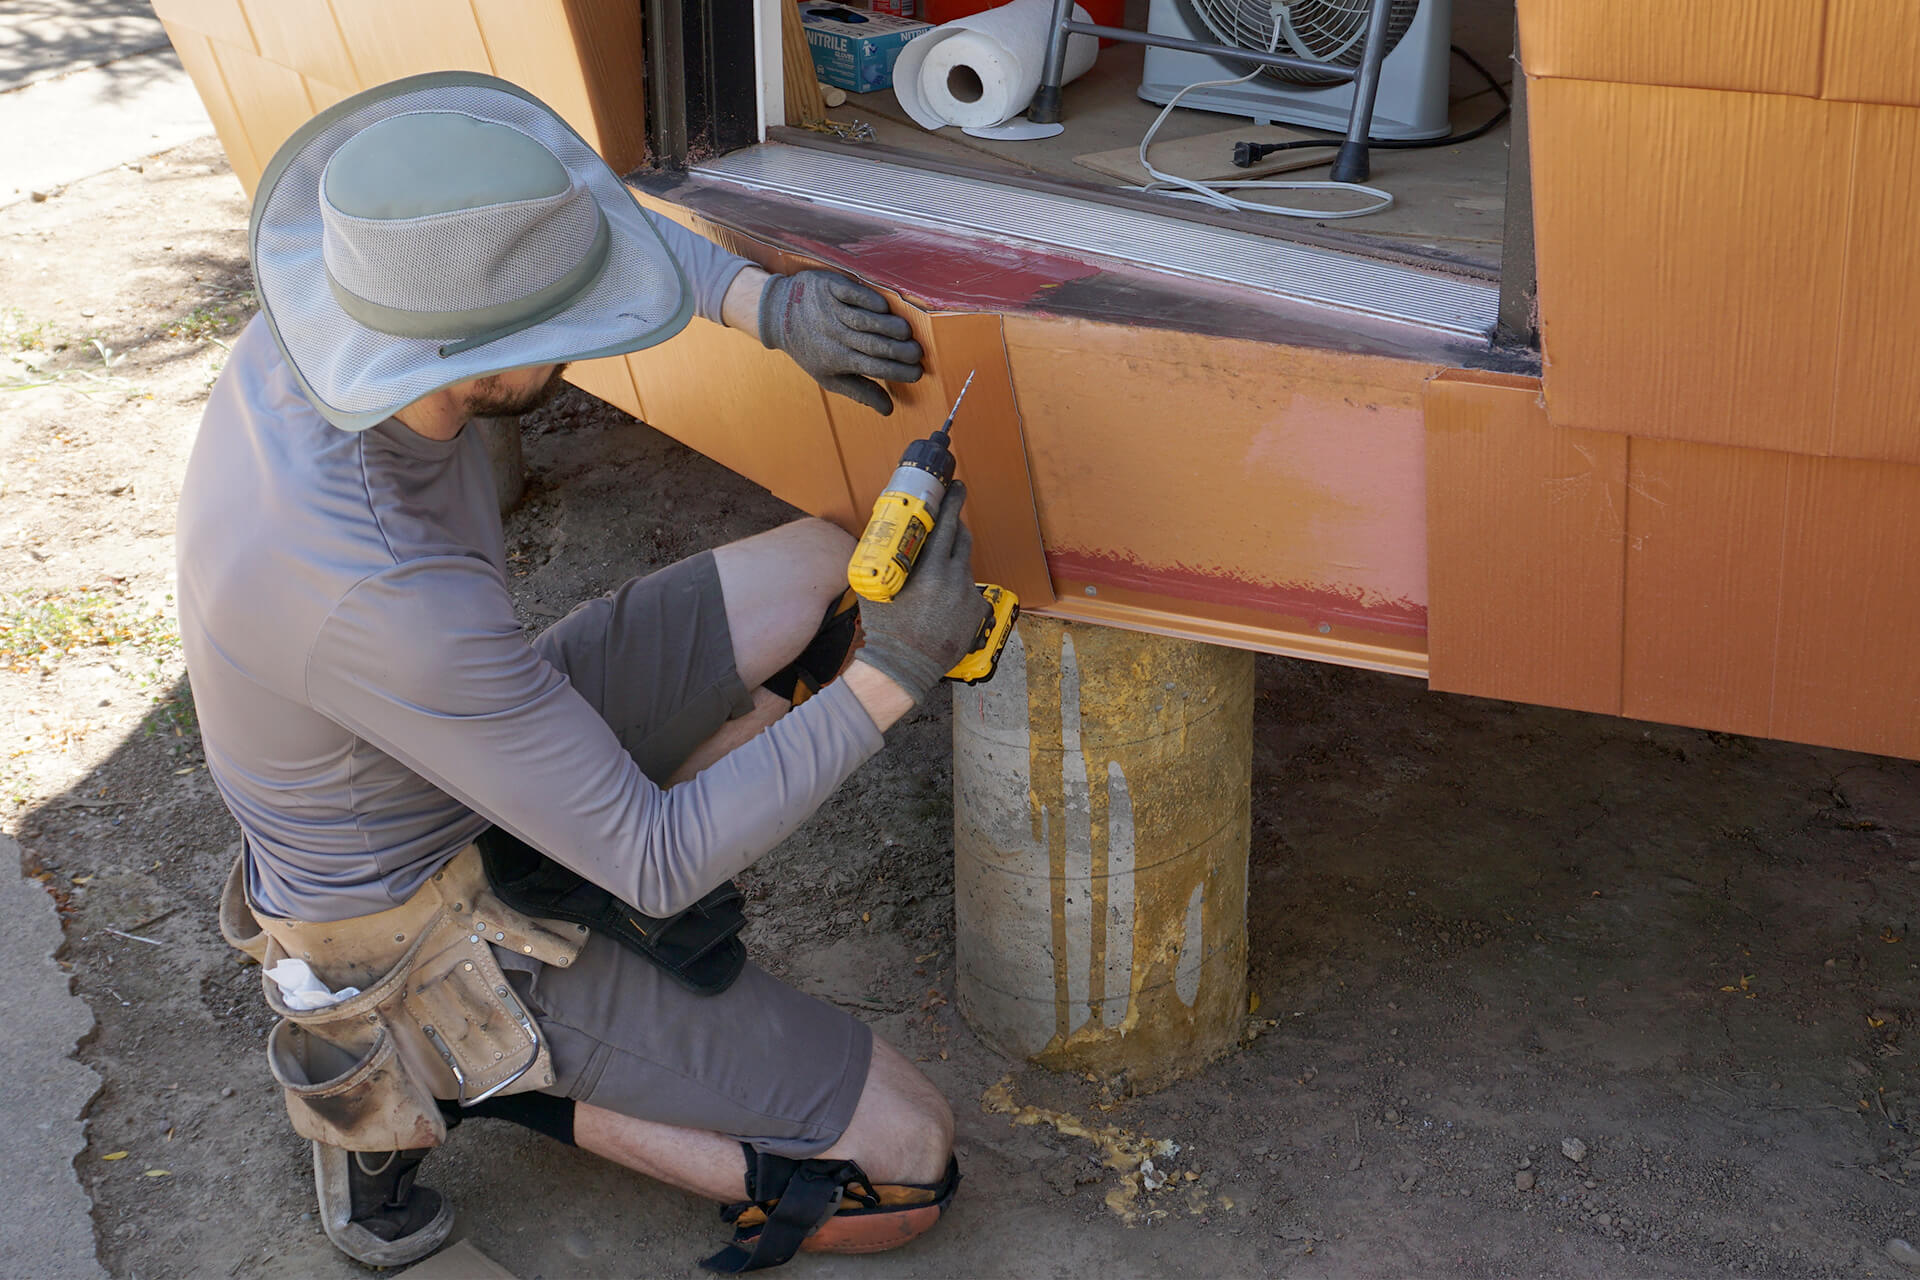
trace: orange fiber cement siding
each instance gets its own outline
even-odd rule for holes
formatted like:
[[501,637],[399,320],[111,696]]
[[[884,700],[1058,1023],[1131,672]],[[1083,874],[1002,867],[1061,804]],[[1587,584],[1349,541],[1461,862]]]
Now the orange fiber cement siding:
[[1420,389],[1433,369],[1423,364],[1026,314],[1009,314],[1003,323],[1058,613],[1391,670],[1424,671],[1426,612],[1425,468]]

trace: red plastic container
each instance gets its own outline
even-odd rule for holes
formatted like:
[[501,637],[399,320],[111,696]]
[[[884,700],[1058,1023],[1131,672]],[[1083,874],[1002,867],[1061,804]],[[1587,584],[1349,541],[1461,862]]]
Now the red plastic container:
[[[1000,6],[991,0],[922,0],[922,20],[937,25]],[[1075,0],[1078,4],[1086,9],[1095,24],[1118,27],[1124,27],[1125,0]],[[1100,46],[1105,47],[1115,42],[1103,39]]]

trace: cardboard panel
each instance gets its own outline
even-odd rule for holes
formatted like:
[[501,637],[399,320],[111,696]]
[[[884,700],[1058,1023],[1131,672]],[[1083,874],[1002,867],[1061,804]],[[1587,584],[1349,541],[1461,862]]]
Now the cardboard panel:
[[191,31],[249,52],[257,52],[255,41],[239,0],[155,0],[153,7],[156,14],[169,29],[170,35],[175,28]]
[[1518,0],[1522,64],[1531,76],[1812,95],[1820,91],[1823,17],[1829,0],[1667,0]]
[[327,0],[243,0],[245,15],[260,54],[268,60],[318,80],[353,91],[363,86]]
[[1803,98],[1547,79],[1528,83],[1541,326],[1549,417],[1556,425],[1789,451],[1822,452],[1829,448],[1838,309],[1843,275],[1854,106]]
[[1834,99],[1920,106],[1920,0],[1829,0],[1822,96]]
[[1426,385],[1430,681],[1436,689],[1611,713],[1620,710],[1622,619],[1628,440],[1615,434],[1554,429],[1548,422],[1535,379],[1449,370]]
[[465,70],[491,74],[491,64],[469,0],[330,0],[349,54],[363,86],[369,87],[408,75],[438,70]]
[[973,561],[976,578],[1012,588],[1026,607],[1040,609],[1051,603],[1054,595],[1042,545],[1018,405],[1015,399],[999,317],[991,314],[926,314],[894,298],[895,311],[910,317],[926,354],[927,375],[911,386],[891,387],[896,411],[885,418],[841,396],[825,398],[848,482],[862,522],[909,442],[939,427],[970,373],[975,376],[951,433],[959,477],[968,487],[966,522],[974,537]]
[[628,0],[471,0],[494,73],[521,86],[551,105],[621,174],[640,166],[646,154],[641,5]]
[[[252,154],[265,167],[283,142],[315,113],[301,76],[296,72],[216,41],[212,48],[248,138]],[[243,183],[251,193],[258,174],[243,179]]]
[[1749,734],[1768,734],[1780,600],[1781,564],[1789,458],[1783,454],[1634,439],[1630,447],[1622,712],[1628,716]]
[[617,356],[587,361],[575,362],[569,366],[566,375],[567,380],[592,395],[638,418],[645,417],[626,358]]
[[802,509],[856,531],[864,525],[865,505],[858,512],[849,492],[820,388],[782,352],[768,350],[746,334],[696,318],[683,333],[666,343],[626,357],[646,421]]
[[265,162],[256,158],[208,38],[194,31],[168,23],[163,25],[215,128],[231,166],[245,190],[252,192]]
[[1796,458],[1791,461],[1791,492],[1787,506],[1779,665],[1771,733],[1789,739],[1920,758],[1920,546],[1920,468],[1849,460]]
[[1915,235],[1915,192],[1920,190],[1920,109],[1897,107],[1859,106],[1854,191],[1848,226],[1849,251],[1839,322],[1838,363],[1832,425],[1832,452],[1841,456],[1920,462],[1920,310],[1920,244]]

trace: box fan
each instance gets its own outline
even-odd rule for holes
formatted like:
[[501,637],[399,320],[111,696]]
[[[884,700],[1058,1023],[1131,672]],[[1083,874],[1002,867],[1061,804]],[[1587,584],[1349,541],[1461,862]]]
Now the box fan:
[[[1148,29],[1153,34],[1283,54],[1340,67],[1360,66],[1371,0],[1151,0]],[[1446,136],[1450,128],[1448,83],[1452,0],[1392,0],[1386,48],[1369,136],[1385,139],[1424,139]],[[1246,84],[1194,91],[1181,99],[1182,106],[1247,117],[1260,124],[1283,122],[1338,132],[1346,131],[1355,91],[1354,83],[1295,69],[1268,66]],[[1170,48],[1149,46],[1139,96],[1162,106],[1188,85],[1242,75],[1254,65]]]

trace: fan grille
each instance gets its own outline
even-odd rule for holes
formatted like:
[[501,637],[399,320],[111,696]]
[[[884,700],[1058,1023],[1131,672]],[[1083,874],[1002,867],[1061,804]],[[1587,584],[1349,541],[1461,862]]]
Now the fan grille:
[[[1371,0],[1189,0],[1204,24],[1220,42],[1248,49],[1274,51],[1352,69],[1360,64]],[[1385,52],[1391,53],[1412,23],[1421,0],[1392,0]],[[1287,83],[1321,86],[1343,83],[1339,78],[1286,68],[1263,67],[1262,75]]]

